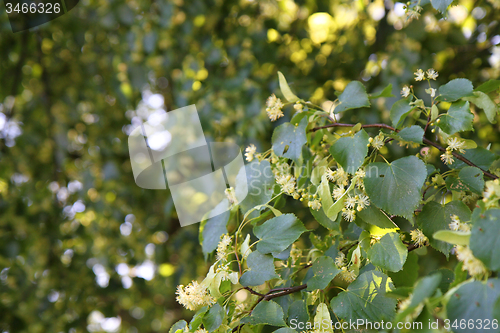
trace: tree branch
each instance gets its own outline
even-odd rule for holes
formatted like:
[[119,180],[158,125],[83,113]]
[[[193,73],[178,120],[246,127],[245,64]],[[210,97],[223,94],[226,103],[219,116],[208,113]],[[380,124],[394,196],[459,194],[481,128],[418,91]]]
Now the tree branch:
[[[455,152],[452,152],[453,156],[467,164],[467,165],[479,168],[483,173],[483,174],[492,179],[498,179],[498,176],[494,175],[487,171],[482,169],[472,162],[463,156]],[[351,127],[355,126],[354,124],[332,123],[324,126],[316,127],[310,130],[310,132],[314,132],[318,130],[327,128],[336,127]],[[388,129],[395,132],[398,132],[398,130],[391,126],[384,124],[367,124],[362,126],[362,128],[383,128]],[[426,145],[430,145],[434,147],[443,152],[447,150],[435,142],[423,137],[423,141]]]

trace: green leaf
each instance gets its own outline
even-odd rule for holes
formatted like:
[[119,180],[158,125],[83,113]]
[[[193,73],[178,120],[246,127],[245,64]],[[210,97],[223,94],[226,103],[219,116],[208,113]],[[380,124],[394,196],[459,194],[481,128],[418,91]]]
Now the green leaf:
[[181,331],[184,332],[184,328],[187,327],[187,322],[184,320],[179,320],[181,321],[177,321],[174,325],[172,325],[169,331],[169,333],[176,333],[178,329],[179,330],[183,330]]
[[340,138],[330,147],[330,152],[335,159],[342,167],[347,172],[354,175],[357,170],[363,163],[368,151],[369,135],[363,130],[361,130],[353,136]]
[[324,227],[330,230],[339,230],[339,225],[336,221],[329,218],[326,215],[323,209],[318,210],[314,210],[310,207],[310,211],[316,221]]
[[202,235],[202,250],[205,256],[215,250],[220,240],[220,237],[227,232],[226,226],[230,216],[230,210],[209,219],[204,223],[202,224],[203,228]]
[[263,300],[257,304],[253,310],[250,317],[245,318],[247,323],[251,325],[255,325],[262,324],[274,326],[285,326],[286,324],[283,318],[284,314],[282,307],[273,301],[267,301]]
[[204,316],[205,314],[208,310],[209,309],[208,306],[205,306],[203,307],[197,311],[191,320],[189,324],[189,329],[192,331],[196,330],[201,324]]
[[413,292],[412,302],[411,300],[410,306],[416,306],[422,302],[426,299],[432,296],[438,287],[441,281],[442,277],[441,273],[436,273],[425,277],[421,278],[416,285]]
[[225,311],[220,305],[216,303],[210,309],[205,315],[203,318],[203,324],[206,330],[211,333],[212,332],[216,330],[222,323],[225,316]]
[[427,175],[425,164],[421,160],[414,156],[408,156],[397,160],[390,164],[382,163],[378,162],[369,164],[366,168],[366,176],[364,180],[366,191],[372,203],[389,214],[394,215],[411,216],[420,202],[421,193],[420,192]]
[[309,320],[309,313],[308,315],[306,304],[304,300],[297,300],[292,303],[288,309],[288,318],[287,320],[290,326],[290,324],[293,319],[297,323],[301,322],[302,323],[308,322]]
[[413,252],[409,252],[407,259],[404,265],[402,270],[398,272],[388,272],[388,275],[392,280],[395,286],[399,288],[402,287],[412,287],[416,281],[418,277],[418,272],[419,268],[418,261],[418,255]]
[[500,248],[500,209],[489,209],[483,214],[476,217],[478,218],[474,221],[470,239],[470,247],[475,257],[479,259],[490,269],[496,271],[500,269],[500,258],[499,254]]
[[381,272],[373,270],[362,273],[345,291],[343,291],[331,300],[331,307],[334,313],[340,318],[347,321],[351,320],[354,321],[361,319],[377,322],[390,320],[394,317],[397,300],[385,296],[384,294],[394,289],[391,279]]
[[239,204],[244,215],[249,210],[255,207],[269,202],[272,198],[275,181],[274,175],[270,172],[271,168],[269,161],[265,160],[261,162],[255,160],[245,166],[244,173],[242,169],[238,174],[236,180],[236,187],[235,189],[236,193],[244,190],[245,178],[246,177],[246,185],[248,192],[248,196]]
[[431,122],[432,122],[437,119],[438,115],[439,115],[439,111],[438,107],[434,104],[433,106],[432,104],[431,111],[431,120],[430,118]]
[[272,218],[261,225],[254,228],[254,233],[260,240],[257,244],[257,250],[261,253],[265,254],[273,252],[282,252],[298,239],[303,232],[307,231],[301,221],[297,219],[294,214],[283,214],[283,215]]
[[403,122],[406,117],[415,107],[409,104],[409,100],[407,99],[403,99],[394,103],[390,111],[390,118],[394,127],[396,128],[400,128],[402,126]]
[[339,105],[335,108],[334,113],[339,113],[354,108],[369,107],[370,103],[364,86],[361,82],[357,81],[352,81],[347,85],[345,89],[339,97]]
[[318,193],[321,200],[322,205],[322,209],[327,217],[329,218],[328,213],[328,211],[334,204],[331,192],[330,191],[329,182],[325,174],[322,177],[321,182],[318,189]]
[[417,224],[422,230],[424,234],[428,237],[430,245],[443,253],[448,257],[450,251],[453,246],[445,242],[433,238],[433,236],[437,231],[449,229],[448,225],[451,223],[451,215],[456,215],[463,221],[469,221],[470,219],[471,213],[468,207],[461,201],[452,201],[444,205],[431,201],[425,205],[419,214],[416,219]]
[[481,84],[477,89],[476,87],[475,91],[479,91],[485,93],[489,93],[498,89],[499,87],[500,89],[500,80],[497,80],[493,79]]
[[498,106],[494,103],[488,95],[483,92],[479,91],[475,91],[473,97],[465,97],[464,99],[473,103],[478,107],[484,110],[488,120],[491,123],[496,123],[496,115],[498,114],[499,110]]
[[419,126],[418,125],[414,125],[406,128],[404,128],[395,135],[398,140],[401,141],[412,142],[422,144],[424,133],[423,129]]
[[[484,323],[488,320],[490,324],[493,319],[493,308],[497,299],[500,295],[500,280],[496,279],[489,279],[486,283],[479,281],[474,281],[461,285],[457,290],[452,293],[446,306],[446,313],[452,324],[456,319],[459,323],[462,319],[467,322],[471,320]],[[499,329],[491,330],[485,330],[474,324],[474,328],[460,328],[459,324],[458,327],[454,328],[454,332],[460,333],[463,332],[472,333],[489,331],[498,333]]]
[[275,273],[274,258],[270,255],[264,255],[257,251],[253,251],[247,258],[247,263],[249,270],[244,273],[243,274],[240,279],[240,284],[244,286],[256,286],[260,285],[269,280],[280,277]]
[[439,231],[438,231],[433,234],[433,238],[437,240],[446,242],[450,244],[457,245],[468,245],[469,243],[470,238],[471,234],[470,232],[454,231],[450,230],[441,230]]
[[381,92],[375,94],[371,94],[369,95],[369,99],[374,99],[382,97],[390,98],[388,97],[394,97],[394,95],[392,93],[392,84],[390,84],[384,88]]
[[250,247],[250,234],[247,234],[245,239],[240,248],[241,259],[244,260],[245,260],[252,251]]
[[432,296],[433,296],[440,283],[442,276],[440,273],[436,273],[429,276],[420,279],[413,290],[410,303],[406,309],[398,314],[395,321],[404,321],[404,318],[413,312],[418,306],[420,304]]
[[312,266],[312,268],[314,275],[308,280],[307,285],[307,290],[310,291],[318,289],[325,289],[331,281],[340,271],[336,266],[333,259],[327,256],[323,256],[316,259]]
[[401,270],[407,258],[408,252],[407,247],[402,242],[397,232],[391,232],[384,235],[381,239],[371,246],[367,252],[368,257],[373,265],[377,266],[385,270],[396,272]]
[[294,102],[300,99],[291,91],[291,90],[288,84],[284,75],[279,71],[278,72],[278,73],[280,89],[282,93],[289,103],[290,102]]
[[452,102],[469,95],[473,93],[473,86],[471,82],[467,79],[462,78],[458,78],[450,81],[446,84],[441,86],[438,91],[439,96],[435,100],[441,101]]
[[326,170],[328,166],[328,161],[329,157],[327,156],[321,160],[313,170],[311,174],[311,183],[315,185],[317,185],[321,182],[322,175],[324,175]]
[[454,0],[431,0],[431,5],[432,3],[433,8],[439,11],[444,14],[446,11],[448,7],[452,2]]
[[320,332],[333,332],[333,330],[330,324],[331,324],[331,318],[326,304],[325,303],[321,303],[317,306],[316,310],[316,314],[314,318],[314,327],[318,327],[321,328]]
[[283,327],[279,329],[274,331],[273,333],[296,333],[296,331],[288,327]]
[[301,155],[303,145],[307,142],[306,133],[306,128],[308,124],[308,118],[304,117],[297,126],[290,123],[285,123],[277,127],[274,131],[272,137],[272,147],[277,156],[289,158],[297,162]]
[[461,102],[456,102],[451,105],[447,113],[440,117],[441,121],[438,125],[443,131],[449,135],[452,135],[458,132],[467,131],[473,130],[472,122],[474,117],[470,110],[469,103],[465,101],[459,101]]
[[469,191],[473,192],[477,194],[482,194],[484,188],[484,184],[483,173],[479,168],[475,167],[468,166],[461,169],[459,173],[458,178],[452,177],[447,177],[446,182],[447,187],[451,190],[460,191]]
[[380,228],[390,229],[398,227],[385,213],[377,208],[373,204],[367,207],[356,213],[356,218],[359,218],[365,222],[376,226]]
[[[493,162],[499,157],[490,151],[482,147],[478,147],[478,148],[466,150],[466,152],[462,155],[478,167],[484,170],[488,170]],[[454,163],[451,164],[450,168],[459,169],[468,166],[468,165],[460,160],[456,159]]]

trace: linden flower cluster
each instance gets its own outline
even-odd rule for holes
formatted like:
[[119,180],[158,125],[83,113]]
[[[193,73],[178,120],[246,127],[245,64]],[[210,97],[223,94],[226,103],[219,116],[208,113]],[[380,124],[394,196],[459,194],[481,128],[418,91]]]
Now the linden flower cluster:
[[483,197],[482,201],[487,205],[485,206],[489,208],[498,206],[498,201],[500,194],[500,183],[498,179],[496,179],[492,181],[487,181],[485,184],[485,188],[483,193]]
[[484,265],[481,261],[474,257],[472,252],[468,246],[457,245],[456,247],[457,259],[463,263],[462,270],[467,270],[471,276],[485,275],[488,271]]
[[[420,303],[415,309],[415,310],[404,318],[405,323],[406,322],[410,322],[414,320],[421,312],[424,306],[424,303]],[[400,312],[402,312],[406,310],[411,303],[412,302],[413,294],[410,294],[409,297],[403,300],[398,304],[398,308]]]
[[429,240],[428,239],[423,233],[420,229],[415,229],[410,232],[411,239],[415,244],[415,245],[419,247],[423,246],[427,244]]
[[384,139],[385,138],[383,134],[381,133],[379,133],[376,137],[372,138],[370,136],[369,141],[369,145],[378,150],[380,150],[384,145],[385,144]]
[[344,169],[343,168],[339,166],[335,171],[330,170],[329,167],[326,171],[326,176],[329,181],[336,183],[340,186],[347,186],[348,184],[348,173],[344,171]]
[[254,159],[254,156],[256,152],[256,146],[254,144],[250,144],[245,150],[245,156],[247,161],[250,162]]
[[342,252],[341,251],[335,259],[335,263],[340,269],[341,267],[340,277],[345,281],[349,283],[353,282],[356,278],[357,276],[355,271],[353,270],[348,269],[347,265],[346,264],[346,258],[344,253]]
[[460,138],[452,137],[454,138],[449,138],[447,139],[448,147],[446,148],[446,152],[441,155],[441,159],[445,164],[449,165],[453,163],[454,162],[453,155],[453,151],[457,150],[458,151],[463,154],[465,151],[464,147],[465,145],[465,141],[458,139]]
[[283,192],[289,195],[293,195],[295,191],[295,187],[296,183],[295,177],[289,174],[284,174],[282,175],[277,175],[276,178],[276,182],[280,185]]
[[213,305],[216,301],[209,293],[206,287],[196,281],[192,281],[190,284],[185,287],[182,285],[177,286],[176,294],[177,294],[176,300],[184,307],[189,310],[195,311],[202,307],[206,305]]
[[406,84],[402,89],[401,91],[401,95],[405,98],[409,96],[411,91],[409,87]]
[[412,8],[406,7],[406,16],[408,21],[410,22],[414,19],[418,19],[419,18],[421,14],[419,13],[421,12],[423,8],[420,6],[418,5]]
[[224,234],[221,238],[220,242],[218,243],[216,259],[222,261],[227,261],[228,256],[230,252],[231,251],[228,251],[232,241],[232,236],[230,236],[226,234]]
[[342,214],[345,219],[349,222],[354,222],[356,215],[356,211],[360,211],[370,205],[369,197],[363,194],[359,194],[354,196],[348,195],[344,203],[344,207],[342,210]]
[[282,109],[284,105],[281,100],[281,99],[276,97],[274,93],[267,99],[266,104],[267,106],[266,110],[267,114],[271,121],[275,121],[280,118],[284,116]]
[[415,77],[415,81],[423,81],[427,75],[427,79],[432,80],[436,80],[436,79],[438,76],[438,72],[436,71],[432,68],[430,68],[424,73],[425,72],[421,69],[419,69],[414,73]]
[[[354,196],[348,195],[344,203],[344,207],[342,210],[342,214],[345,219],[350,222],[355,221],[356,211],[360,211],[370,205],[369,197],[364,192],[364,188],[363,179],[366,174],[363,168],[360,168],[355,172],[356,186],[362,193]],[[340,166],[334,171],[328,168],[326,171],[326,177],[328,180],[337,184],[333,190],[332,195],[336,202],[338,200],[346,193],[345,185],[346,187],[349,183],[348,173]]]
[[457,215],[450,215],[451,221],[452,221],[449,225],[450,230],[455,231],[470,232],[470,225],[466,223],[462,223],[460,219]]

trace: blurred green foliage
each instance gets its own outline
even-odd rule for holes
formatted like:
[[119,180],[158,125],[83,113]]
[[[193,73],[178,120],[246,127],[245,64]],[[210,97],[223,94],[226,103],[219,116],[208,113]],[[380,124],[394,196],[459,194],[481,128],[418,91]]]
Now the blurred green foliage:
[[[461,0],[449,9],[447,20],[427,4],[419,20],[407,21],[401,4],[388,1],[301,1],[193,0],[125,1],[83,0],[65,16],[28,31],[12,34],[6,14],[0,14],[0,272],[0,329],[4,332],[97,332],[116,327],[116,320],[103,318],[120,318],[119,332],[165,332],[177,319],[190,317],[174,300],[175,286],[206,274],[207,268],[198,241],[198,224],[181,229],[168,191],[143,190],[135,185],[128,157],[127,132],[134,117],[147,117],[149,94],[162,94],[166,111],[196,103],[207,138],[211,140],[236,142],[243,146],[251,142],[264,150],[269,148],[272,129],[264,111],[265,98],[272,92],[278,93],[277,69],[282,71],[299,97],[313,96],[311,101],[327,107],[350,80],[364,80],[369,92],[377,92],[392,82],[395,95],[403,85],[411,81],[416,69],[433,67],[440,72],[440,84],[457,77],[466,77],[477,84],[498,77],[500,71],[499,22],[498,2]],[[381,98],[372,109],[354,112],[349,122],[388,121],[390,107],[396,98]],[[473,135],[486,143],[497,142],[497,125],[488,125]],[[429,259],[427,270],[438,265]]]

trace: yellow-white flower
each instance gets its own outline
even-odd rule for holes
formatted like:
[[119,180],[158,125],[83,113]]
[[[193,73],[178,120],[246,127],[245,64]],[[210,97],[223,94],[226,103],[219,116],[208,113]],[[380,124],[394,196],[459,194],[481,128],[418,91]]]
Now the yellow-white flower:
[[195,331],[193,332],[196,333],[208,333],[208,332],[207,330],[203,328],[200,328]]
[[345,254],[343,252],[339,252],[337,257],[335,259],[335,264],[339,267],[344,267],[345,265]]
[[357,176],[359,180],[359,178],[364,178],[366,175],[366,173],[364,169],[362,168],[360,168],[356,171],[355,176]]
[[410,92],[410,88],[409,87],[405,85],[402,89],[401,91],[401,95],[405,98],[409,96]]
[[411,239],[417,246],[421,246],[425,245],[428,241],[428,238],[424,235],[422,231],[418,229],[415,229],[410,232]]
[[346,199],[345,200],[345,207],[348,208],[355,208],[355,206],[357,202],[356,198],[351,196],[352,195],[348,195]]
[[353,271],[355,270],[349,270],[348,268],[344,267],[342,267],[342,269],[340,273],[341,278],[347,282],[349,283],[353,282],[356,278],[357,277],[355,272]]
[[429,79],[436,80],[436,79],[438,76],[438,72],[436,71],[432,68],[431,68],[426,71],[427,77]]
[[254,155],[256,152],[256,146],[254,144],[250,144],[247,148],[246,146],[245,153],[246,151],[245,156],[247,161],[250,162],[254,159]]
[[335,187],[332,194],[335,200],[341,199],[340,198],[345,193],[345,189],[343,185],[341,185],[336,187]]
[[416,82],[417,81],[421,81],[425,79],[425,74],[423,70],[421,69],[419,69],[414,73],[415,77]]
[[359,211],[369,206],[370,204],[369,197],[365,195],[361,194],[362,195],[357,196],[358,211]]
[[206,287],[200,284],[196,281],[192,281],[190,284],[185,287],[182,285],[177,286],[176,294],[177,294],[176,300],[187,309],[193,311],[197,310],[203,306],[208,305],[213,305],[216,301],[209,293]]
[[282,191],[286,193],[287,194],[292,195],[295,191],[295,184],[296,186],[295,178],[289,174],[285,175],[277,176],[276,181],[281,187]]
[[346,186],[348,183],[348,175],[344,170],[342,167],[338,167],[336,171],[336,175],[337,177],[336,182],[339,186],[340,185]]
[[298,112],[302,112],[303,108],[303,106],[300,102],[296,102],[294,105],[294,109]]
[[381,133],[379,133],[376,137],[368,139],[373,148],[380,150],[384,145],[384,135]]
[[274,121],[285,115],[282,113],[282,109],[284,105],[281,100],[281,99],[276,97],[273,93],[267,100],[266,104],[267,106],[266,110],[267,114],[271,121]]
[[308,204],[309,207],[314,210],[319,210],[321,207],[321,202],[318,200],[311,200],[313,201],[309,201]]
[[441,155],[441,159],[445,164],[449,165],[453,163],[454,161],[452,152],[449,150],[446,151],[446,152]]
[[449,225],[450,230],[454,231],[458,231],[460,226],[461,222],[458,216],[456,215],[451,215],[450,217],[452,222]]
[[353,222],[355,219],[356,215],[356,211],[353,209],[349,209],[343,208],[342,211],[342,215],[346,221],[351,222]]
[[461,153],[465,153],[464,147],[465,143],[465,141],[458,139],[460,138],[452,137],[454,138],[449,137],[447,140],[448,146],[452,151],[457,150]]
[[231,204],[237,204],[238,202],[237,198],[236,197],[235,191],[233,187],[230,187],[225,189],[225,194],[228,200]]
[[481,261],[474,257],[472,252],[468,246],[463,246],[457,245],[456,247],[457,259],[463,263],[462,269],[468,271],[470,275],[475,276],[479,275],[483,275],[487,273],[487,269]]
[[226,261],[229,254],[228,249],[228,248],[231,244],[232,240],[232,236],[230,236],[226,234],[224,234],[221,238],[220,242],[218,243],[217,252],[217,260]]
[[326,171],[326,177],[329,181],[334,182],[337,178],[336,171],[332,171],[331,169],[327,168]]

